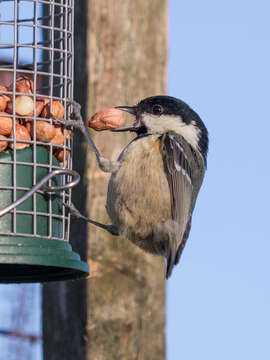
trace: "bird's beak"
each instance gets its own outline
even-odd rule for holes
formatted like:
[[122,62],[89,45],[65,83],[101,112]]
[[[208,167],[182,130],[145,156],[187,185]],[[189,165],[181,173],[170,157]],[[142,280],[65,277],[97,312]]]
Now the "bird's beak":
[[114,108],[130,113],[135,116],[136,116],[136,118],[132,127],[127,127],[118,129],[114,129],[110,131],[117,132],[126,132],[124,131],[138,132],[139,128],[141,127],[141,123],[137,116],[137,107],[135,106],[118,106]]
[[136,106],[119,106],[115,107],[115,108],[129,113],[136,116],[136,112],[137,108]]

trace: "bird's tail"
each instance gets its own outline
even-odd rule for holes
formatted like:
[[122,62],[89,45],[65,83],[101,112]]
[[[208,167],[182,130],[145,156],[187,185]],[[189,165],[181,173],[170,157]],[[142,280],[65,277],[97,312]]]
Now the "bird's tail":
[[174,265],[175,265],[176,251],[170,251],[169,255],[166,258],[166,279],[169,280],[167,279],[171,276]]
[[179,235],[179,224],[172,220],[166,222],[166,226],[168,237],[167,249],[166,258],[166,279],[167,279],[171,276],[174,265],[176,265],[177,261],[176,262],[178,242],[177,238]]

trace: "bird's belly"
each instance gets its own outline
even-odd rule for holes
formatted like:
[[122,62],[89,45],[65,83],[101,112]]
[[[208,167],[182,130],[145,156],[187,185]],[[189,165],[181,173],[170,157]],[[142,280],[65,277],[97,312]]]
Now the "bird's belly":
[[160,141],[158,136],[149,136],[135,141],[126,149],[122,155],[122,164],[118,171],[111,176],[108,189],[107,206],[107,210],[113,224],[117,226],[121,234],[137,244],[141,247],[151,252],[155,252],[149,243],[156,233],[162,226],[166,222],[172,218],[171,211],[171,200],[169,187],[166,175],[164,171],[163,159],[160,150]]

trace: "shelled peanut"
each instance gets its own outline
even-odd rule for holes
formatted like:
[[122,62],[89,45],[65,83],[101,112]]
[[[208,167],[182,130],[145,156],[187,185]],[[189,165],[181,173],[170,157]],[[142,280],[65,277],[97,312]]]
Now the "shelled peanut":
[[[30,147],[30,143],[31,137],[28,131],[25,126],[21,125],[18,123],[16,123],[16,140],[15,144],[16,150],[20,150]],[[14,149],[14,142],[12,141],[13,142],[9,142],[8,146],[12,149]],[[12,131],[9,137],[11,139],[13,139],[13,131]],[[29,142],[20,142],[17,140],[24,140]]]
[[3,135],[0,135],[0,152],[4,151],[7,147],[8,145],[7,137]]
[[88,119],[87,123],[87,127],[91,128],[97,131],[110,130],[119,128],[123,126],[125,122],[125,116],[124,112],[118,109],[114,108],[108,108],[110,109],[105,109],[100,111],[96,113],[90,118]]
[[[63,160],[63,156],[61,153],[62,148],[56,147],[64,145],[66,139],[70,139],[70,131],[66,130],[64,133],[60,125],[52,123],[49,119],[63,119],[65,110],[63,104],[57,100],[50,101],[50,99],[38,94],[34,98],[34,81],[25,76],[20,76],[15,83],[15,98],[13,94],[14,87],[12,83],[7,87],[0,85],[0,153],[8,148],[14,149],[14,141],[4,141],[5,138],[12,139],[14,134],[13,127],[13,116],[14,112],[16,116],[16,140],[26,140],[30,143],[16,141],[16,149],[22,149],[30,146],[32,139],[45,143],[52,143],[54,146],[54,154],[61,163]],[[33,116],[42,118],[45,120],[37,120],[33,121]],[[66,160],[68,157],[70,151],[66,150]]]
[[8,100],[9,102],[9,97],[5,94],[1,92],[3,92],[7,91],[7,88],[4,86],[0,85],[0,112],[5,111],[7,104]]
[[2,135],[9,136],[12,130],[13,124],[12,116],[11,118],[8,113],[4,112],[0,112],[0,134]]

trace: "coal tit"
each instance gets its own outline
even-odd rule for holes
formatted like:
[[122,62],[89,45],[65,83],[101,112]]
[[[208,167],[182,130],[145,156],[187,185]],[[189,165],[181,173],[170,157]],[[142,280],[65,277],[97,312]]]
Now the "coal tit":
[[115,235],[120,235],[128,239],[147,252],[166,257],[166,279],[170,276],[173,268],[178,262],[190,232],[192,215],[199,190],[203,180],[206,168],[208,145],[208,133],[204,124],[196,112],[191,109],[187,104],[176,98],[168,96],[152,96],[141,101],[135,106],[121,106],[115,107],[136,116],[133,126],[112,131],[130,131],[135,133],[136,137],[122,151],[117,161],[112,161],[101,157],[90,136],[84,132],[96,155],[99,166],[104,171],[112,173],[109,183],[106,208],[113,225],[105,225],[89,219],[88,221],[106,230]]

